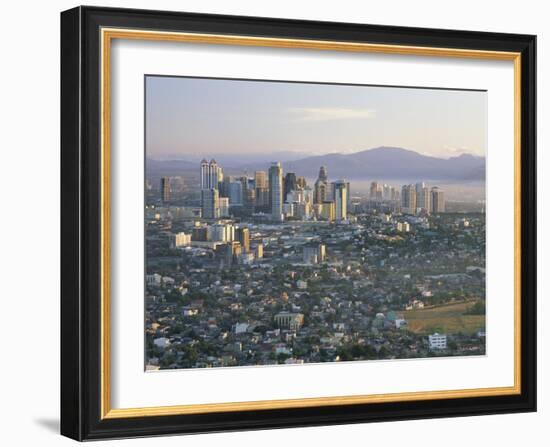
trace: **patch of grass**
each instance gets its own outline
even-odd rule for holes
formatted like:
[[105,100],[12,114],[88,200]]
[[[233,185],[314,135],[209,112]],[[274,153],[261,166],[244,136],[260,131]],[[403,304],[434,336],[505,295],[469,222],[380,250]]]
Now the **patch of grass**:
[[413,310],[404,312],[404,317],[407,321],[409,330],[419,334],[430,334],[435,332],[452,334],[460,332],[466,334],[473,334],[480,330],[485,330],[485,315],[475,315],[467,314],[467,312],[476,302],[469,302],[448,304],[422,309]]

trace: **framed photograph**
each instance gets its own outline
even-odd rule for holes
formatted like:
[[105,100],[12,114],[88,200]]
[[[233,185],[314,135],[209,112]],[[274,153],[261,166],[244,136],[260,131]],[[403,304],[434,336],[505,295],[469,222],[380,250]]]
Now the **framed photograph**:
[[535,36],[89,7],[79,7],[61,13],[62,350],[61,433],[78,440],[536,411]]

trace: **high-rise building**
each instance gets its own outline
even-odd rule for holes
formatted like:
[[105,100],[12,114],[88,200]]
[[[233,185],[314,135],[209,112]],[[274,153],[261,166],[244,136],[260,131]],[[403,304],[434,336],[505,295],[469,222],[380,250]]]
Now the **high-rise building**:
[[214,159],[209,162],[205,159],[203,159],[200,164],[201,203],[202,217],[207,218],[216,218],[220,217],[219,195],[219,184],[223,179],[223,173],[221,167],[219,167]]
[[302,176],[298,176],[296,181],[298,189],[305,189],[307,185],[306,178]]
[[294,214],[298,219],[303,220],[308,220],[311,218],[312,208],[312,204],[309,202],[304,202],[300,203],[296,202],[294,204],[295,210]]
[[327,170],[325,166],[321,166],[319,172],[318,178],[315,183],[314,188],[314,195],[313,199],[315,204],[321,204],[328,199],[328,179]]
[[351,191],[350,182],[347,182],[346,180],[345,185],[346,183],[347,201],[347,212],[350,212],[351,210]]
[[192,229],[192,233],[191,237],[192,241],[195,241],[204,242],[208,240],[208,228],[206,227],[197,227]]
[[319,174],[318,179],[323,181],[326,182],[328,181],[328,176],[327,169],[325,166],[321,166],[319,172]]
[[221,167],[217,165],[217,163],[213,158],[209,163],[206,159],[202,159],[200,166],[200,175],[201,189],[218,189],[219,182],[223,181],[223,171]]
[[283,192],[282,169],[280,162],[274,162],[269,169],[269,185],[270,193],[271,211],[272,219],[279,222],[283,220]]
[[228,186],[229,186],[228,192],[230,205],[234,206],[237,205],[243,205],[243,187],[241,181],[231,181]]
[[161,199],[163,203],[169,203],[171,199],[171,191],[170,178],[168,177],[162,177],[161,180],[160,189],[161,195]]
[[244,228],[240,227],[235,230],[235,239],[240,242],[242,249],[247,254],[250,250],[250,232],[248,228]]
[[444,191],[434,186],[431,190],[431,213],[437,214],[445,212],[445,202]]
[[202,218],[212,219],[219,218],[220,214],[219,193],[217,189],[205,189],[201,191],[202,213]]
[[419,198],[417,193],[417,208],[421,208],[422,210],[426,212],[430,212],[431,205],[431,196],[428,186],[423,186],[425,187],[422,187],[420,196]]
[[311,205],[314,203],[314,191],[308,186],[306,186],[303,190],[303,201]]
[[249,215],[250,215],[254,212],[256,204],[256,192],[254,188],[249,188],[245,190],[245,194],[243,195],[243,199],[244,211]]
[[285,217],[285,219],[288,218],[294,217],[295,209],[295,205],[294,203],[290,203],[286,202],[284,203],[283,204],[283,214]]
[[379,201],[383,199],[383,186],[378,183],[377,181],[372,181],[370,187],[370,191],[369,195],[371,201]]
[[416,189],[414,185],[408,184],[410,185],[403,185],[401,193],[401,204],[402,212],[408,214],[416,214],[417,203],[416,202]]
[[270,205],[269,189],[268,176],[266,171],[256,171],[254,176],[255,196],[255,208],[258,210],[263,210]]
[[422,211],[429,212],[430,210],[430,195],[429,190],[426,186],[424,182],[420,182],[415,184],[416,200],[416,207],[421,209]]
[[270,199],[269,188],[256,188],[255,191],[256,197],[255,202],[255,206],[256,210],[262,210],[268,207],[269,207]]
[[220,217],[228,217],[230,216],[229,209],[229,198],[225,197],[220,197],[219,199]]
[[201,190],[206,189],[210,189],[209,167],[209,163],[206,159],[202,159],[200,166],[200,180]]
[[392,186],[390,188],[390,192],[391,200],[394,201],[399,202],[400,200],[400,193],[398,189]]
[[296,174],[292,172],[288,172],[285,176],[283,186],[283,202],[287,202],[287,195],[292,191],[296,190],[297,188],[297,179]]
[[185,247],[191,244],[191,234],[188,234],[184,232],[180,232],[175,234],[170,235],[170,247],[173,248]]
[[210,162],[209,171],[209,188],[214,189],[218,189],[219,182],[220,182],[223,177],[222,176],[221,167],[219,167],[214,159],[213,158]]
[[323,244],[309,244],[304,246],[303,251],[303,262],[307,264],[317,264],[325,262],[326,258],[326,246]]
[[333,183],[333,193],[335,208],[335,220],[343,220],[347,219],[347,215],[348,199],[349,199],[348,192],[348,183],[342,180],[339,180]]
[[335,219],[335,203],[332,201],[325,201],[322,203],[317,205],[319,211],[318,212],[318,216],[323,219],[325,220],[332,221]]
[[299,189],[297,190],[292,190],[287,193],[286,198],[286,202],[289,203],[295,203],[293,202],[301,203],[305,202],[305,198],[304,191]]
[[263,245],[264,244],[261,243],[257,244],[254,251],[255,257],[258,260],[263,258]]
[[328,186],[327,182],[319,179],[315,182],[314,188],[315,186],[314,193],[314,203],[319,204],[321,204],[328,199]]
[[238,257],[241,253],[241,247],[239,242],[235,241],[228,243],[217,245],[215,251],[216,256],[224,266],[231,266],[235,257]]
[[233,225],[231,224],[218,223],[213,225],[208,226],[208,240],[214,242],[232,242],[235,238],[235,230]]
[[256,188],[268,188],[268,180],[266,171],[255,171],[254,180],[254,184]]

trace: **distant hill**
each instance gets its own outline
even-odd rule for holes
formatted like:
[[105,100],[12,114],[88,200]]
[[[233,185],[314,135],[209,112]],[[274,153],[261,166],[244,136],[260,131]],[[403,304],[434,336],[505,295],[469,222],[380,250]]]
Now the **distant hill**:
[[146,163],[147,177],[174,176],[182,175],[183,172],[187,172],[195,170],[199,171],[199,165],[200,164],[184,160],[158,160],[147,158]]
[[[446,159],[423,155],[417,152],[403,148],[391,147],[380,147],[349,154],[330,154],[306,157],[296,160],[283,161],[283,171],[288,172],[293,172],[309,178],[317,178],[320,166],[326,166],[331,179],[341,178],[352,179],[416,180],[471,181],[480,181],[485,179],[485,157],[464,154]],[[187,174],[198,174],[199,166],[198,162],[179,160],[157,160],[147,159],[147,176],[171,176]],[[250,175],[256,170],[267,170],[269,166],[268,162],[253,159],[229,166],[219,161],[225,172],[230,175],[241,173],[246,170]],[[273,154],[272,161],[280,161],[278,154]],[[266,160],[269,159],[269,154],[265,154]]]
[[485,179],[485,158],[466,154],[446,159],[423,155],[411,150],[394,147],[379,147],[350,154],[330,154],[305,158],[300,160],[284,163],[283,170],[298,173],[307,177],[316,177],[320,166],[326,166],[330,177],[333,178],[362,179],[366,178],[434,180],[472,181]]

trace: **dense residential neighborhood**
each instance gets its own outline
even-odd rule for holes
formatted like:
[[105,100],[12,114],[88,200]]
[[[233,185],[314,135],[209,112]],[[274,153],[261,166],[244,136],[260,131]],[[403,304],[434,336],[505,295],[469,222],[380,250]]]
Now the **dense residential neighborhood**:
[[218,164],[202,160],[198,185],[178,185],[173,178],[163,177],[157,190],[149,185],[145,213],[146,239],[146,369],[162,369],[285,364],[485,354],[485,213],[476,211],[447,212],[443,189],[419,183],[398,187],[372,182],[367,195],[353,192],[353,183],[343,180],[329,182],[327,169],[322,166],[312,188],[305,179],[292,172],[284,175],[280,164],[274,162],[268,171],[255,172],[254,178],[225,176]]

